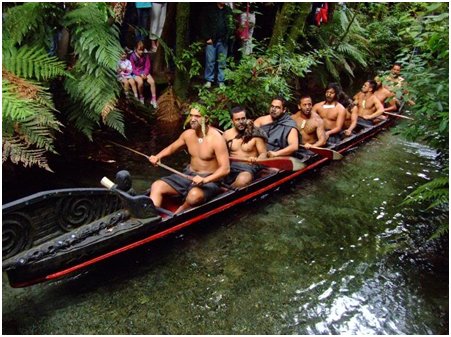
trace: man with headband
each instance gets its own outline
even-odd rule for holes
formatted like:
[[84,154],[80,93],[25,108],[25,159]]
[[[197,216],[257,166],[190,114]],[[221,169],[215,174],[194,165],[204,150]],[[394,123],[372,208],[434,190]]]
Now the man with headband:
[[164,196],[181,195],[185,197],[184,203],[177,209],[176,213],[209,201],[221,192],[219,184],[224,177],[229,173],[230,169],[229,158],[226,144],[220,133],[215,129],[208,125],[209,119],[206,107],[200,103],[195,103],[190,106],[189,118],[190,129],[183,132],[177,140],[154,156],[150,156],[149,161],[156,166],[160,160],[186,148],[190,155],[190,163],[185,169],[183,173],[193,177],[192,181],[177,175],[170,175],[154,182],[152,185],[150,196],[156,206],[161,207]]

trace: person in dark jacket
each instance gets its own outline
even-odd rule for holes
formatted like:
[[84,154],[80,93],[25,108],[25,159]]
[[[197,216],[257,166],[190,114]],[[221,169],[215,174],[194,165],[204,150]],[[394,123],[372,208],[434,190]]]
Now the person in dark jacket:
[[283,97],[275,97],[272,102],[270,108],[270,114],[265,116],[259,117],[253,124],[265,131],[268,137],[266,157],[293,156],[298,149],[300,137],[296,122],[287,114],[286,102]]
[[219,2],[215,4],[208,6],[205,11],[202,20],[202,30],[201,32],[202,38],[206,43],[206,58],[205,73],[206,87],[209,88],[214,81],[215,75],[215,68],[217,62],[218,64],[218,73],[217,80],[220,86],[224,86],[224,73],[226,65],[227,52],[228,48],[228,41],[231,35],[231,31],[230,24],[233,19],[232,14],[232,10],[223,2]]

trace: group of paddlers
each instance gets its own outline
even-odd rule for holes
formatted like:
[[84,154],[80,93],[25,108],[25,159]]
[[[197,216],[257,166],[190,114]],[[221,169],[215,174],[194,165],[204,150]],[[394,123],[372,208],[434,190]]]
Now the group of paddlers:
[[[186,148],[190,156],[190,163],[183,171],[185,177],[175,174],[159,179],[152,184],[150,196],[156,206],[162,207],[164,197],[179,195],[184,197],[183,203],[176,212],[207,202],[221,193],[221,183],[237,188],[246,186],[252,181],[263,167],[259,164],[259,160],[266,158],[287,157],[291,156],[304,158],[313,154],[310,150],[315,147],[332,146],[340,142],[360,128],[371,126],[385,119],[384,113],[397,110],[395,94],[393,88],[404,80],[399,76],[400,64],[395,64],[388,79],[391,84],[385,86],[373,80],[366,81],[353,100],[347,97],[336,84],[328,84],[325,93],[325,101],[313,105],[311,97],[307,95],[301,96],[298,103],[299,111],[290,116],[287,112],[286,102],[283,97],[275,97],[271,103],[269,114],[258,118],[254,121],[247,119],[245,108],[235,107],[231,111],[232,128],[223,133],[210,125],[207,107],[200,102],[190,105],[189,118],[190,129],[183,132],[177,140],[157,154],[149,157],[149,161],[156,166],[164,158]],[[385,109],[383,103],[388,103]]]

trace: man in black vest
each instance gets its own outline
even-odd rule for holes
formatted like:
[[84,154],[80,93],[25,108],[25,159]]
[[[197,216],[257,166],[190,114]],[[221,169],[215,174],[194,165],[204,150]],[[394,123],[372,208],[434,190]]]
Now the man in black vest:
[[254,123],[255,126],[260,127],[268,135],[267,150],[266,156],[270,158],[284,156],[291,156],[298,150],[299,144],[299,133],[296,122],[288,115],[286,105],[285,99],[281,97],[275,97],[272,102],[270,108],[270,114],[265,116],[259,117]]
[[228,41],[231,35],[231,31],[230,24],[233,19],[232,14],[232,10],[223,2],[219,2],[207,7],[202,18],[202,37],[206,44],[206,58],[205,73],[206,87],[209,88],[214,81],[215,75],[215,66],[218,61],[218,76],[217,80],[220,86],[223,86],[225,81],[224,74],[226,63],[228,45]]

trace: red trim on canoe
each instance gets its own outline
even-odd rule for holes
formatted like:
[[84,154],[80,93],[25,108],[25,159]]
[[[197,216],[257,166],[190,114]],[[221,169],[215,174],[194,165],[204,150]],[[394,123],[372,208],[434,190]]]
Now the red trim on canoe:
[[[13,287],[24,287],[49,280],[58,278],[95,263],[110,257],[163,237],[203,219],[227,209],[235,205],[243,202],[277,186],[300,175],[301,174],[316,167],[329,159],[328,158],[324,158],[298,171],[274,183],[224,205],[217,208],[204,214],[191,219],[183,223],[153,235],[147,238],[100,256],[62,271],[51,274],[43,278],[21,283],[16,283],[10,285]],[[340,153],[345,151],[382,130],[378,129],[354,143],[338,151]],[[385,126],[391,125],[391,123]]]

